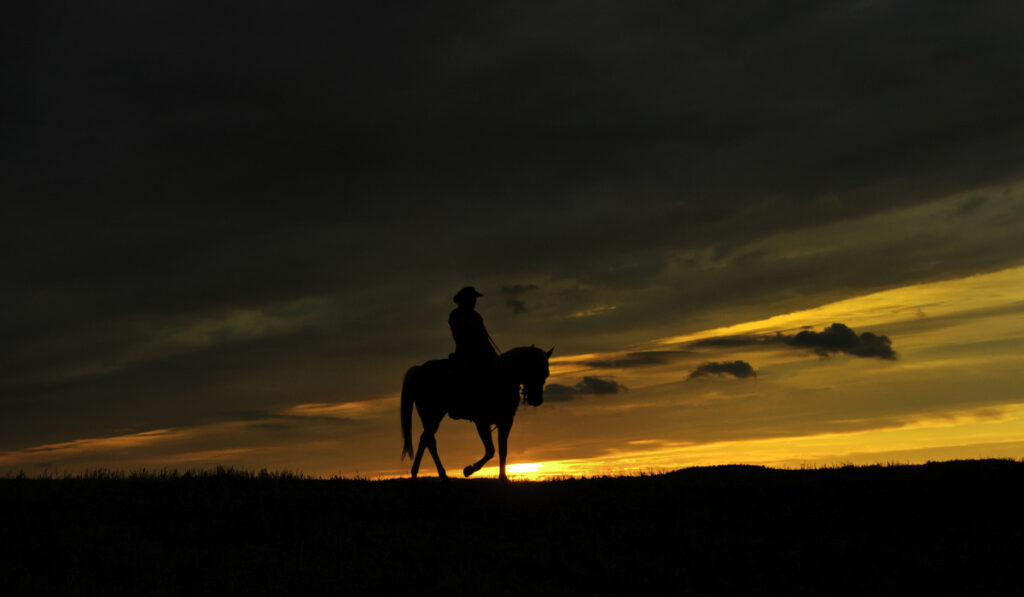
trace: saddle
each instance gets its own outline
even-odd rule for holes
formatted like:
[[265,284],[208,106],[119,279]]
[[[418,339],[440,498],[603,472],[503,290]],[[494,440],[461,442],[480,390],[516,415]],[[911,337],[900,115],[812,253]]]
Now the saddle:
[[493,391],[489,383],[492,377],[494,363],[484,362],[476,362],[472,360],[458,357],[453,352],[448,359],[448,369],[453,381],[452,385],[454,389],[448,412],[449,418],[475,420],[484,414],[484,409],[488,395]]

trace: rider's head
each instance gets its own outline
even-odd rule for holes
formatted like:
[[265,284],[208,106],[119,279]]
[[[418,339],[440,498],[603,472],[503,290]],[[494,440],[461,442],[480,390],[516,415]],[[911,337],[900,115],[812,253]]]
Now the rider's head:
[[454,302],[459,305],[464,307],[471,308],[475,306],[477,297],[484,296],[477,292],[474,287],[468,286],[461,289],[454,297]]

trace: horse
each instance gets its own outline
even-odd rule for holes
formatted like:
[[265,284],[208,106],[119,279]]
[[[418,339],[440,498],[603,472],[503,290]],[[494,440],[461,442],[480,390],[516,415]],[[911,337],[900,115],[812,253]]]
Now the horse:
[[[519,404],[520,390],[527,404],[538,407],[543,401],[543,386],[549,374],[548,361],[554,349],[547,351],[531,346],[512,349],[500,355],[490,377],[485,386],[490,391],[477,404],[477,409],[467,417],[474,422],[485,449],[484,458],[464,468],[463,475],[468,477],[482,468],[495,454],[490,425],[498,426],[500,480],[507,481],[506,471],[507,439]],[[401,396],[401,424],[404,443],[402,457],[413,457],[411,436],[412,412],[414,404],[420,417],[423,428],[411,470],[411,478],[416,479],[424,450],[429,450],[441,479],[447,481],[447,475],[438,454],[435,435],[444,416],[457,406],[461,382],[450,360],[432,360],[408,370],[403,381]]]

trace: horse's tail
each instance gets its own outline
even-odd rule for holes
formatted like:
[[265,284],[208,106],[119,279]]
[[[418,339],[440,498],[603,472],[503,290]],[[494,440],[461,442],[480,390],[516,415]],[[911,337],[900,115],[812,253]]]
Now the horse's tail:
[[401,396],[401,421],[403,440],[403,445],[402,460],[406,456],[413,457],[412,441],[411,437],[412,413],[414,400],[413,395],[413,377],[420,367],[416,366],[412,366],[407,372],[403,381]]

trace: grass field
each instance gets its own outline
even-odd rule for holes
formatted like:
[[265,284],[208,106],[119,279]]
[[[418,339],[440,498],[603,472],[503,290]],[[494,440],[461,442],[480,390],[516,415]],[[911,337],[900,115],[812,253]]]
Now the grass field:
[[444,486],[436,479],[373,481],[341,479],[319,480],[286,475],[238,473],[96,475],[52,479],[0,478],[0,595],[445,594],[579,594],[594,595],[665,594],[709,595],[722,594],[785,595],[903,594],[921,591],[966,595],[1022,594],[1021,561],[1024,550],[1024,462],[988,459],[909,466],[850,467],[814,470],[778,470],[744,466],[695,468],[654,476],[501,483],[493,480],[460,480]]

